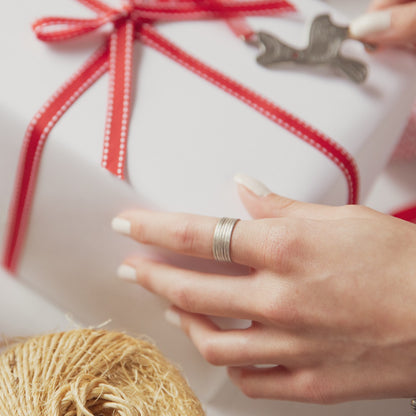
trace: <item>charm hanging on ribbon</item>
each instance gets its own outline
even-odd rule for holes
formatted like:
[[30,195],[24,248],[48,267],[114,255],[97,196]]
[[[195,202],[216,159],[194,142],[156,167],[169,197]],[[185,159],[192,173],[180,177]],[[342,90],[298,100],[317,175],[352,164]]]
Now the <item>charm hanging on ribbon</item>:
[[255,34],[254,41],[260,48],[261,52],[256,61],[261,65],[266,67],[285,62],[293,62],[298,64],[313,65],[330,65],[338,68],[353,81],[357,83],[362,83],[366,80],[368,71],[366,65],[359,61],[344,56],[341,52],[341,48],[344,41],[349,38],[349,27],[339,26],[333,23],[328,15],[320,15],[313,20],[310,30],[309,44],[306,49],[296,49],[286,44],[274,36],[265,32],[259,32]]

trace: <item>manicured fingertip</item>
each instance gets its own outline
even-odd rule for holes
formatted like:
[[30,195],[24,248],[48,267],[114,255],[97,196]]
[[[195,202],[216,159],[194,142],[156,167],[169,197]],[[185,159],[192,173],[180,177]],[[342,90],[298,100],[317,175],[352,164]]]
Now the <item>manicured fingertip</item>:
[[137,282],[137,274],[136,269],[128,265],[124,264],[123,264],[118,267],[117,271],[117,275],[119,279],[130,282]]
[[360,39],[369,36],[385,31],[391,28],[392,22],[391,11],[387,10],[383,10],[364,14],[358,17],[350,23],[349,29],[351,37]]
[[129,235],[131,234],[131,222],[123,218],[119,217],[116,217],[112,220],[111,225],[113,230],[122,234]]
[[234,181],[238,184],[243,186],[253,193],[259,197],[264,197],[271,194],[273,192],[268,188],[261,182],[256,179],[251,177],[244,174],[239,173],[234,176]]
[[175,311],[172,309],[170,308],[165,311],[165,320],[172,325],[177,327],[180,328],[181,328],[181,318],[179,314]]

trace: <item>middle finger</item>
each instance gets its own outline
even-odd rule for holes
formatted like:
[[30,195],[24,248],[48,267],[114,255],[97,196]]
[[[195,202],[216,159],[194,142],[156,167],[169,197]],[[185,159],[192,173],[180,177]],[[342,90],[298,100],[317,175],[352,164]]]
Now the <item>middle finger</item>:
[[242,276],[229,276],[196,272],[175,267],[167,264],[163,264],[149,259],[139,258],[130,258],[118,270],[119,277],[137,282],[146,289],[165,298],[178,307],[189,312],[213,316],[252,320],[262,322],[268,321],[261,311],[261,306],[257,300],[262,296],[254,274]]

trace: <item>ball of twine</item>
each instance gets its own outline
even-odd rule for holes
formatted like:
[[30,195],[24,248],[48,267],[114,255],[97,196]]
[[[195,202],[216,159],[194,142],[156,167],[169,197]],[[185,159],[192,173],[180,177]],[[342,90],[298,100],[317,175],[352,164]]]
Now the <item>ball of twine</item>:
[[0,415],[33,416],[200,416],[204,414],[200,403],[178,370],[148,341],[133,338],[122,333],[102,330],[80,329],[71,331],[32,338],[23,343],[14,346],[0,355]]

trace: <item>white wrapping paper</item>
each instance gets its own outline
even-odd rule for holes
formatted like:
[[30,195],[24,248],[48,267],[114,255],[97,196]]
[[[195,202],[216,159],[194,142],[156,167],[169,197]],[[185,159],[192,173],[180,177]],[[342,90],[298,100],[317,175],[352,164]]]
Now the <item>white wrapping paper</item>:
[[7,342],[14,337],[22,337],[33,336],[52,331],[61,331],[74,327],[70,317],[66,315],[56,307],[35,293],[15,278],[0,269],[1,288],[0,293],[0,352],[2,345],[7,346]]
[[[302,200],[341,203],[346,202],[346,187],[339,169],[318,152],[240,102],[154,51],[136,44],[134,103],[129,142],[128,171],[129,185],[114,178],[99,167],[106,109],[107,78],[100,80],[69,111],[52,132],[44,153],[27,241],[19,273],[19,281],[29,286],[86,325],[96,325],[112,318],[111,327],[150,335],[168,356],[180,365],[212,415],[296,415],[304,412],[313,415],[374,414],[391,406],[398,411],[397,402],[361,403],[327,408],[274,402],[251,401],[227,384],[224,372],[205,363],[185,336],[163,321],[164,302],[136,287],[116,280],[115,269],[125,256],[145,253],[144,248],[111,231],[110,220],[122,210],[139,207],[237,217],[247,216],[240,204],[232,180],[233,173],[242,172],[260,179],[276,192]],[[364,195],[392,152],[411,108],[416,89],[414,78],[416,59],[400,51],[389,51],[373,56],[365,54],[361,45],[353,41],[345,45],[346,52],[368,63],[370,70],[369,80],[360,87],[326,69],[310,69],[286,66],[279,70],[265,70],[255,63],[255,51],[234,37],[223,22],[189,22],[160,25],[161,32],[189,52],[264,95],[330,136],[356,157],[360,170]],[[0,5],[0,25],[8,36],[0,36],[0,50],[3,55],[0,88],[0,234],[3,233],[19,150],[27,123],[46,98],[75,71],[101,42],[101,35],[97,34],[75,42],[49,46],[37,41],[29,29],[34,18],[46,15],[89,16],[88,11],[72,0],[22,1]],[[249,19],[254,28],[270,31],[296,46],[305,46],[307,37],[306,23],[314,16],[330,10],[335,21],[346,21],[326,5],[312,0],[296,0],[300,13],[297,17]],[[170,261],[204,269],[216,267],[208,263],[170,256]],[[39,312],[39,322],[47,314]]]

